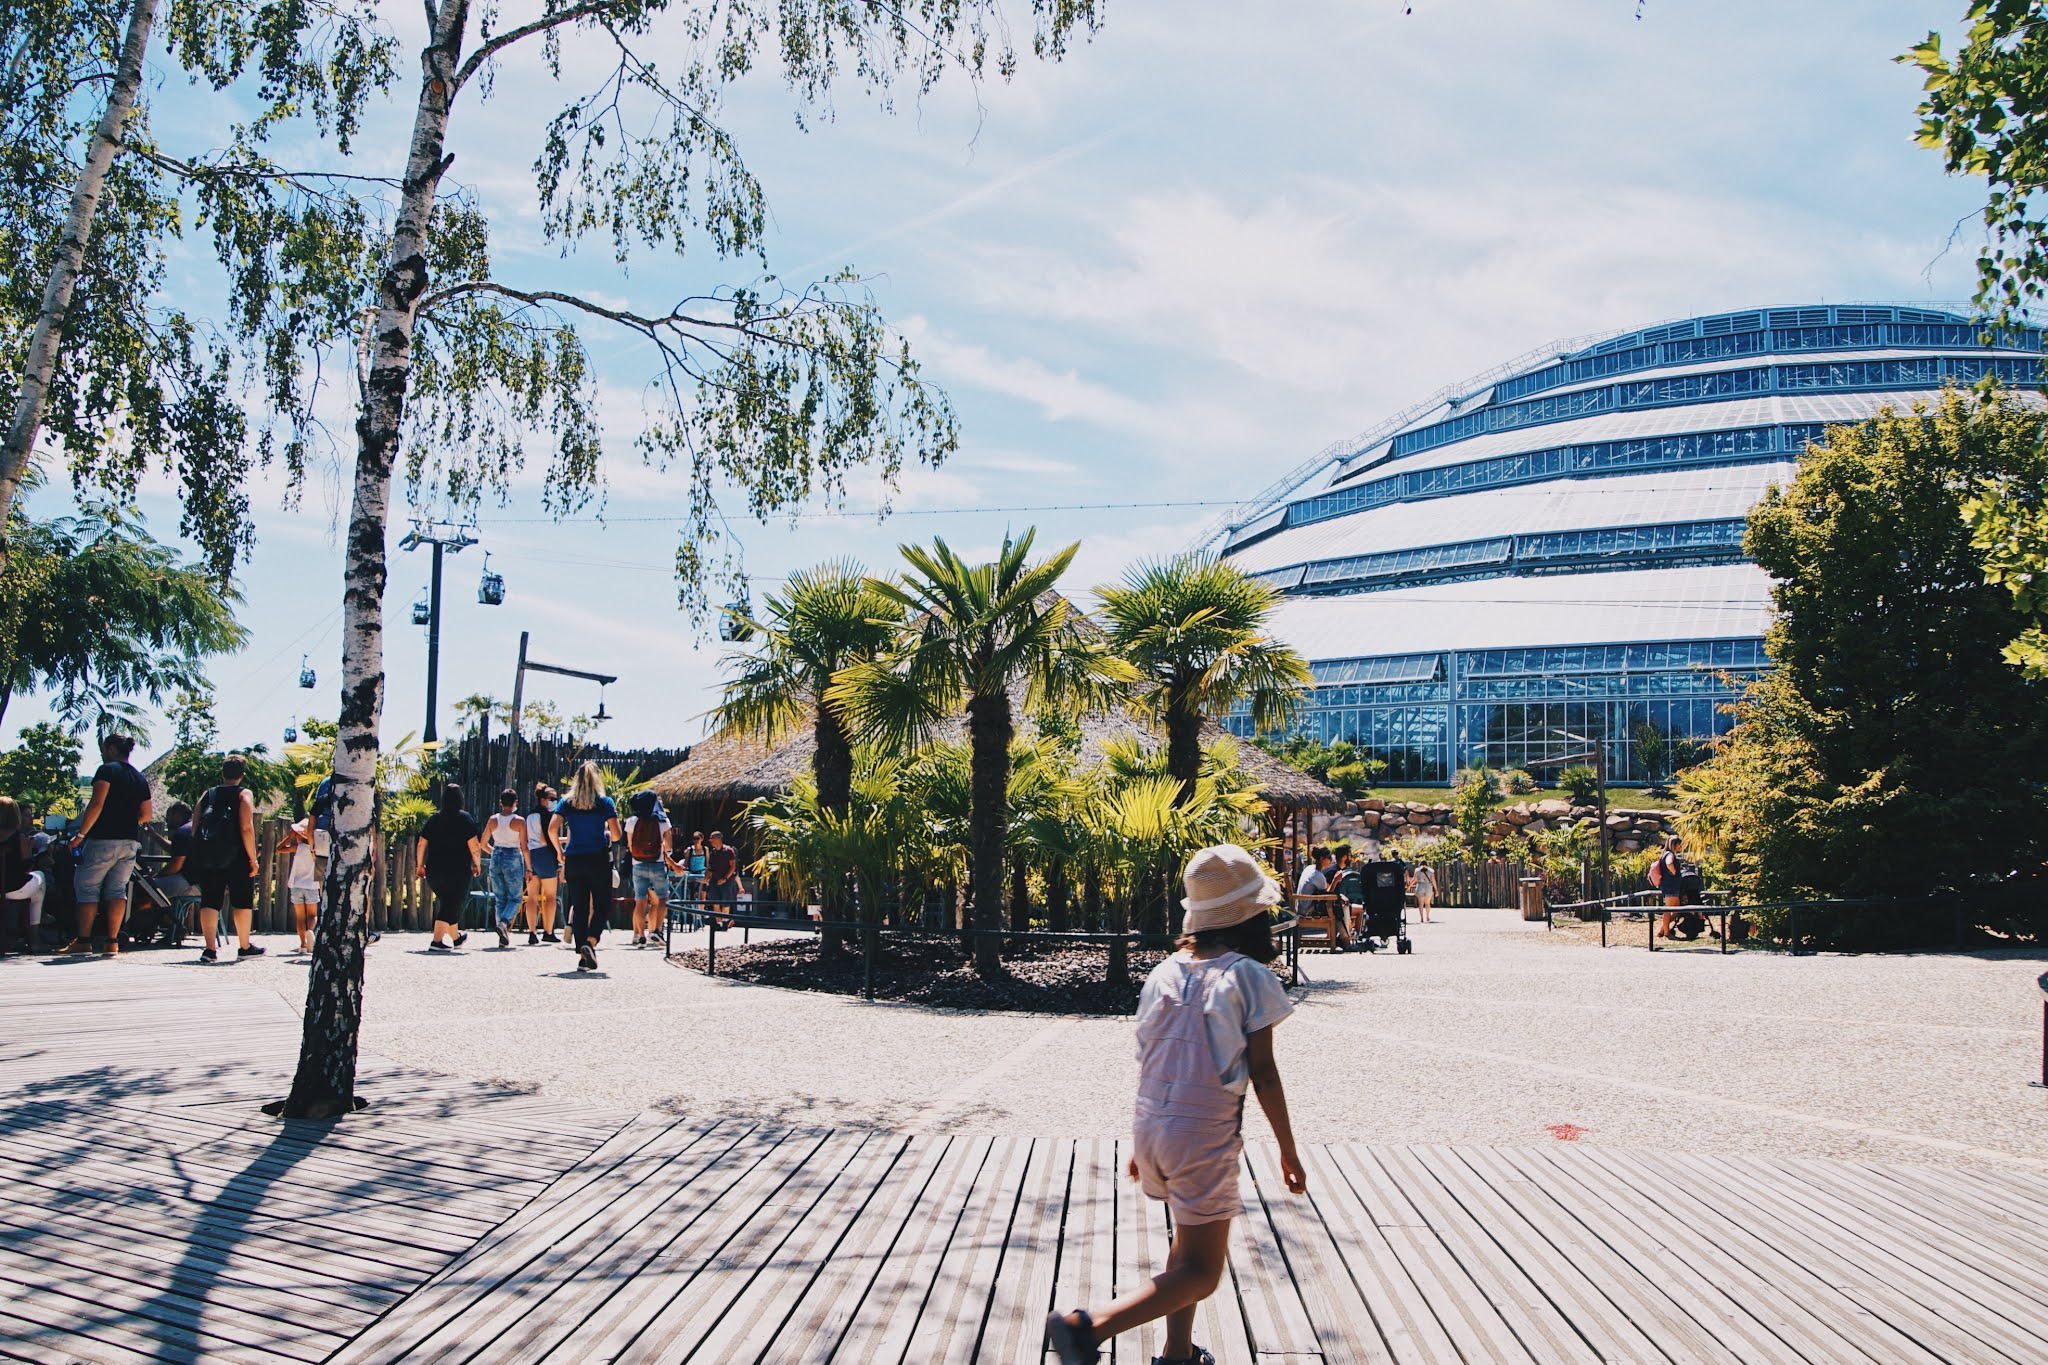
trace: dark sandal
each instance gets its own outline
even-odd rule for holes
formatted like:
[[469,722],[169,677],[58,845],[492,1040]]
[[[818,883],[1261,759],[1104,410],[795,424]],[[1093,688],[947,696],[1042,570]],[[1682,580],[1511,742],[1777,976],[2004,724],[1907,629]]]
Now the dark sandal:
[[1065,1315],[1056,1312],[1048,1315],[1047,1334],[1051,1346],[1062,1365],[1093,1365],[1100,1360],[1099,1345],[1091,1318],[1086,1311],[1077,1309],[1073,1312],[1080,1319],[1079,1323],[1069,1322]]
[[1197,1345],[1192,1347],[1192,1355],[1176,1358],[1152,1357],[1152,1365],[1217,1365],[1213,1353]]

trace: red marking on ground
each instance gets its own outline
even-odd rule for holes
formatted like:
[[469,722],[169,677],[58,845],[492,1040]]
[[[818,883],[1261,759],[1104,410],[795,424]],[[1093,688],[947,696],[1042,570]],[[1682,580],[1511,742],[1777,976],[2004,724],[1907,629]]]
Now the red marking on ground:
[[1575,1141],[1592,1130],[1570,1123],[1559,1123],[1546,1126],[1546,1130],[1554,1137],[1561,1141]]

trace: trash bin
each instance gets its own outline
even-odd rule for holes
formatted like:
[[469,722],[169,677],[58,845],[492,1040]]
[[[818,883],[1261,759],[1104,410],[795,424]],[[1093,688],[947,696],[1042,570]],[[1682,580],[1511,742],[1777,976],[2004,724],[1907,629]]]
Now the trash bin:
[[1524,877],[1519,880],[1519,898],[1522,917],[1525,921],[1540,921],[1545,919],[1544,879],[1538,877]]

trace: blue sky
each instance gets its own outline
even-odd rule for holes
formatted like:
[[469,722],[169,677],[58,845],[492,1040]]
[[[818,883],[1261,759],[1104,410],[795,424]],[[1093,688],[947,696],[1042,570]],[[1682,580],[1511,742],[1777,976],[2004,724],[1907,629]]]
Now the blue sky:
[[[770,78],[736,92],[727,119],[771,198],[770,266],[792,281],[855,265],[958,408],[963,448],[942,469],[906,471],[889,522],[874,521],[875,487],[856,480],[849,515],[736,528],[757,587],[828,555],[892,566],[899,543],[940,534],[968,554],[989,552],[1008,526],[1037,525],[1042,546],[1082,543],[1070,588],[1108,581],[1137,559],[1180,550],[1225,508],[1314,453],[1439,387],[1556,338],[1759,304],[1862,300],[1957,300],[1970,291],[1981,186],[1943,177],[1937,156],[1912,145],[1917,76],[1889,60],[1935,27],[1953,33],[1963,0],[1649,0],[1639,21],[1633,0],[1413,0],[1300,0],[1278,7],[1202,0],[1114,0],[1101,35],[1054,68],[1027,61],[1015,82],[971,91],[957,80],[889,115],[849,85],[828,118],[798,129],[791,95]],[[451,559],[440,684],[444,702],[480,690],[507,697],[521,629],[539,659],[619,675],[602,739],[622,746],[690,743],[716,694],[718,649],[676,613],[671,574],[681,477],[641,467],[632,451],[648,367],[642,355],[596,331],[610,446],[604,516],[551,524],[539,509],[538,469],[480,515],[483,545]],[[226,743],[276,742],[290,719],[336,712],[345,446],[288,513],[274,483],[256,491],[258,549],[242,580],[252,647],[213,664]],[[641,257],[622,275],[603,244],[566,262],[537,234],[530,171],[546,76],[513,66],[490,101],[458,108],[453,173],[494,209],[501,276],[659,305],[721,277],[708,255]],[[420,727],[425,633],[403,623],[429,564],[393,549],[385,737]],[[414,92],[408,79],[358,163],[395,170]],[[158,125],[198,136],[225,111],[167,88]],[[483,548],[509,583],[504,607],[474,602]],[[582,686],[549,679],[538,690],[572,712],[595,704]],[[143,504],[160,535],[176,528],[176,507],[157,490]],[[15,700],[0,742],[43,713],[34,698]],[[177,287],[202,307],[211,282],[194,259]],[[321,676],[310,693],[294,685],[302,652]],[[417,26],[414,7],[393,4],[394,26]]]

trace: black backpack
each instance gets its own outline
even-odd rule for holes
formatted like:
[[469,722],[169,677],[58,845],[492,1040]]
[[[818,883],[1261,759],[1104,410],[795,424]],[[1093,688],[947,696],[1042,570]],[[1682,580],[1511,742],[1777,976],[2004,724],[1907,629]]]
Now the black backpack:
[[210,870],[222,870],[232,865],[238,856],[246,853],[241,840],[240,799],[242,787],[225,785],[212,788],[201,796],[199,813],[194,818],[194,861],[199,867]]

